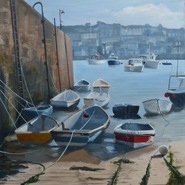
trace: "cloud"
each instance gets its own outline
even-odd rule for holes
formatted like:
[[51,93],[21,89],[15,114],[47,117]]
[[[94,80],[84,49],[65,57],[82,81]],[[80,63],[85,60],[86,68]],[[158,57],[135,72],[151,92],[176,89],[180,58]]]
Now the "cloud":
[[[164,27],[171,28],[179,28],[184,27],[185,18],[184,13],[184,0],[171,0],[171,2],[168,0],[151,0],[149,4],[147,0],[132,0],[128,1],[122,0],[114,0],[68,0],[70,1],[62,0],[41,0],[44,6],[44,11],[45,17],[52,22],[55,17],[58,25],[59,23],[59,9],[65,10],[65,14],[62,15],[62,20],[64,25],[83,25],[86,23],[96,24],[97,21],[101,21],[109,24],[118,23],[122,25],[142,25],[149,24],[152,26],[157,26],[161,23]],[[33,5],[34,2],[37,2],[37,0],[24,0]]]
[[134,6],[131,6],[124,8],[120,11],[116,13],[113,13],[114,18],[118,20],[120,20],[121,23],[125,25],[130,25],[135,24],[137,25],[150,24],[153,26],[157,26],[161,23],[164,27],[168,27],[173,28],[177,27],[179,28],[184,26],[183,21],[184,21],[183,12],[172,11],[167,7],[163,4],[153,5],[155,4],[146,4],[144,5],[138,6],[132,7]]

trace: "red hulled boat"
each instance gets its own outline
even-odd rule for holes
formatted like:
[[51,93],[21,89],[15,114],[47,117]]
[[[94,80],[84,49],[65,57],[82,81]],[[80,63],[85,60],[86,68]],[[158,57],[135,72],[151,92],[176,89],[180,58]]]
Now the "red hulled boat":
[[118,143],[122,143],[133,148],[138,148],[150,145],[154,142],[153,141],[155,135],[155,131],[153,127],[149,124],[135,123],[125,123],[121,124],[116,127],[115,126],[114,132],[115,138]]

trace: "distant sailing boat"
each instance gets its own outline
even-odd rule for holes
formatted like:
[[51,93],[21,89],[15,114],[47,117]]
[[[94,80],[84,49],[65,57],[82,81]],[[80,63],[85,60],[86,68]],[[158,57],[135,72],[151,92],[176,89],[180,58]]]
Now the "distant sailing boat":
[[[177,61],[176,74],[172,75],[170,75],[168,85],[168,89],[164,96],[170,99],[170,100],[173,104],[175,107],[179,107],[181,108],[185,107],[185,71],[183,72],[179,72],[179,69],[182,69],[182,66],[179,66],[179,58],[178,60],[179,50],[180,44],[178,40],[177,45],[178,50]],[[182,62],[184,62],[183,60]]]

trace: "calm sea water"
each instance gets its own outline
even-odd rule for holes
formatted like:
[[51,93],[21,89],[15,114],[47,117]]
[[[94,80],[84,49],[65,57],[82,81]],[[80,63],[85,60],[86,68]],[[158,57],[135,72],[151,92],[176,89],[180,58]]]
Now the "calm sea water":
[[[169,76],[175,69],[176,65],[176,61],[170,61],[174,65],[159,65],[158,69],[153,69],[145,68],[143,72],[140,73],[136,72],[124,72],[124,64],[114,66],[110,66],[106,63],[99,65],[89,65],[87,61],[83,60],[84,61],[74,61],[74,81],[76,82],[81,79],[85,79],[92,83],[99,78],[103,79],[110,83],[110,94],[111,100],[105,111],[110,115],[111,119],[110,125],[101,136],[96,141],[85,146],[84,149],[92,155],[104,160],[123,154],[131,150],[126,146],[115,143],[113,131],[116,126],[117,125],[124,122],[130,122],[149,123],[156,129],[156,135],[154,139],[154,145],[158,146],[162,144],[168,145],[170,141],[185,140],[185,110],[177,111],[173,111],[168,114],[161,116],[161,115],[150,117],[145,117],[145,112],[142,103],[143,101],[154,98],[167,99],[163,96],[167,89]],[[39,148],[24,148],[18,142],[13,151],[26,152],[25,159],[30,161],[39,162],[54,160],[64,152],[64,148],[53,148],[47,147]],[[113,117],[112,107],[118,103],[136,104],[140,105],[139,113],[138,113],[141,119],[130,120],[119,119]],[[68,112],[60,111],[53,114],[55,118],[62,121],[74,112]],[[78,106],[79,110],[84,107],[83,98],[89,93],[79,93],[81,100]],[[185,61],[180,62],[184,65]],[[181,70],[185,69],[182,65]],[[13,148],[12,144],[10,148],[11,149]],[[22,155],[19,156],[22,160]]]
[[[103,157],[106,153],[107,158],[120,153],[125,152],[128,148],[122,145],[115,143],[113,132],[114,127],[119,124],[125,122],[132,122],[149,123],[155,128],[156,132],[155,140],[154,144],[156,145],[167,144],[172,141],[180,140],[185,139],[185,110],[178,111],[174,111],[166,115],[160,116],[145,117],[145,111],[142,102],[149,99],[156,98],[165,99],[164,94],[168,87],[168,83],[169,75],[175,72],[177,63],[176,61],[170,61],[174,65],[162,65],[163,60],[159,62],[161,63],[157,69],[153,69],[145,68],[143,72],[140,73],[136,72],[124,72],[124,64],[112,66],[109,66],[106,61],[105,64],[97,65],[89,65],[87,61],[74,61],[74,72],[75,82],[81,79],[85,79],[92,83],[99,78],[103,79],[110,83],[110,92],[111,100],[109,104],[105,110],[111,117],[111,123],[109,127],[104,134],[100,139],[98,143],[94,143],[87,145],[86,149],[94,155],[99,157]],[[113,116],[112,107],[118,103],[136,104],[140,105],[139,113],[138,113],[141,117],[141,119],[133,120],[126,120],[115,118]],[[180,70],[185,69],[185,67],[183,68],[185,61],[180,61],[181,66]],[[83,98],[79,105],[81,109],[83,106]],[[87,94],[83,93],[79,93],[82,98]]]

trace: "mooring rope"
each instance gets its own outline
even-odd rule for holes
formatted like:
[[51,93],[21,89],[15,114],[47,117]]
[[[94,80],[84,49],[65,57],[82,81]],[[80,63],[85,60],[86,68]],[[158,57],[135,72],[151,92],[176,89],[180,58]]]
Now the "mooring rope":
[[46,167],[46,169],[47,169],[56,164],[63,156],[67,150],[70,145],[71,142],[75,131],[74,129],[71,134],[71,136],[68,143],[65,148],[63,152],[62,153],[54,163]]
[[[87,120],[85,124],[84,122],[84,125],[78,130],[82,130],[90,121],[94,115],[96,110],[94,110],[92,114],[88,120]],[[84,112],[85,112],[85,111],[84,110]]]
[[[17,117],[21,116],[22,119],[26,122],[26,121],[19,111],[17,109],[12,103],[8,97],[0,90],[0,91],[2,94],[14,109],[18,114],[19,116]],[[2,99],[0,97],[0,100],[2,103],[4,107],[12,122],[15,128],[17,128],[13,120],[13,119],[7,109],[5,104],[4,104]]]
[[0,148],[2,148],[6,141],[6,137],[10,136],[10,134],[14,131],[14,127],[12,127],[12,128],[9,132],[8,134],[4,139],[0,145]]
[[41,165],[43,167],[42,172],[36,174],[31,177],[27,180],[20,184],[23,185],[27,185],[29,183],[33,183],[38,181],[40,179],[38,179],[40,175],[43,175],[46,170],[51,167],[55,165],[63,156],[67,150],[72,140],[74,132],[76,131],[74,130],[71,135],[70,139],[64,150],[55,162],[54,162],[50,165],[46,167],[44,167],[46,166],[40,163],[38,163],[27,161],[25,161],[29,163]]
[[42,149],[39,149],[37,150],[26,152],[9,152],[0,150],[1,155],[2,154],[13,155],[23,155],[37,152],[38,151]]
[[[9,116],[9,117],[15,128],[17,128],[14,122],[12,117],[6,107],[2,99],[0,97],[0,100],[5,109],[5,110]],[[0,91],[1,92],[2,94],[2,91]],[[4,94],[5,93],[3,93],[3,94]]]
[[[73,138],[74,133],[78,130],[73,130],[71,133],[71,135],[69,141],[64,150],[57,160],[52,164],[45,168],[47,169],[56,164],[63,156],[67,150],[70,145]],[[91,116],[88,120],[79,130],[83,129],[85,125],[86,126],[87,125],[94,115],[96,110],[95,109]]]
[[[12,90],[1,80],[0,81],[5,86],[5,88],[1,85],[1,86],[4,90],[8,89],[11,93],[14,94],[17,98],[21,99],[22,101],[30,103],[26,100],[13,91],[13,90]],[[24,107],[17,99],[15,100]],[[5,88],[7,88],[5,89]],[[31,104],[31,103],[30,104]]]
[[157,99],[156,98],[158,107],[160,114],[160,115],[165,122],[167,122],[167,123],[164,127],[162,131],[162,137],[164,135],[165,129],[169,126],[170,122],[166,119],[162,113],[160,108],[159,103],[159,101],[161,100]]

